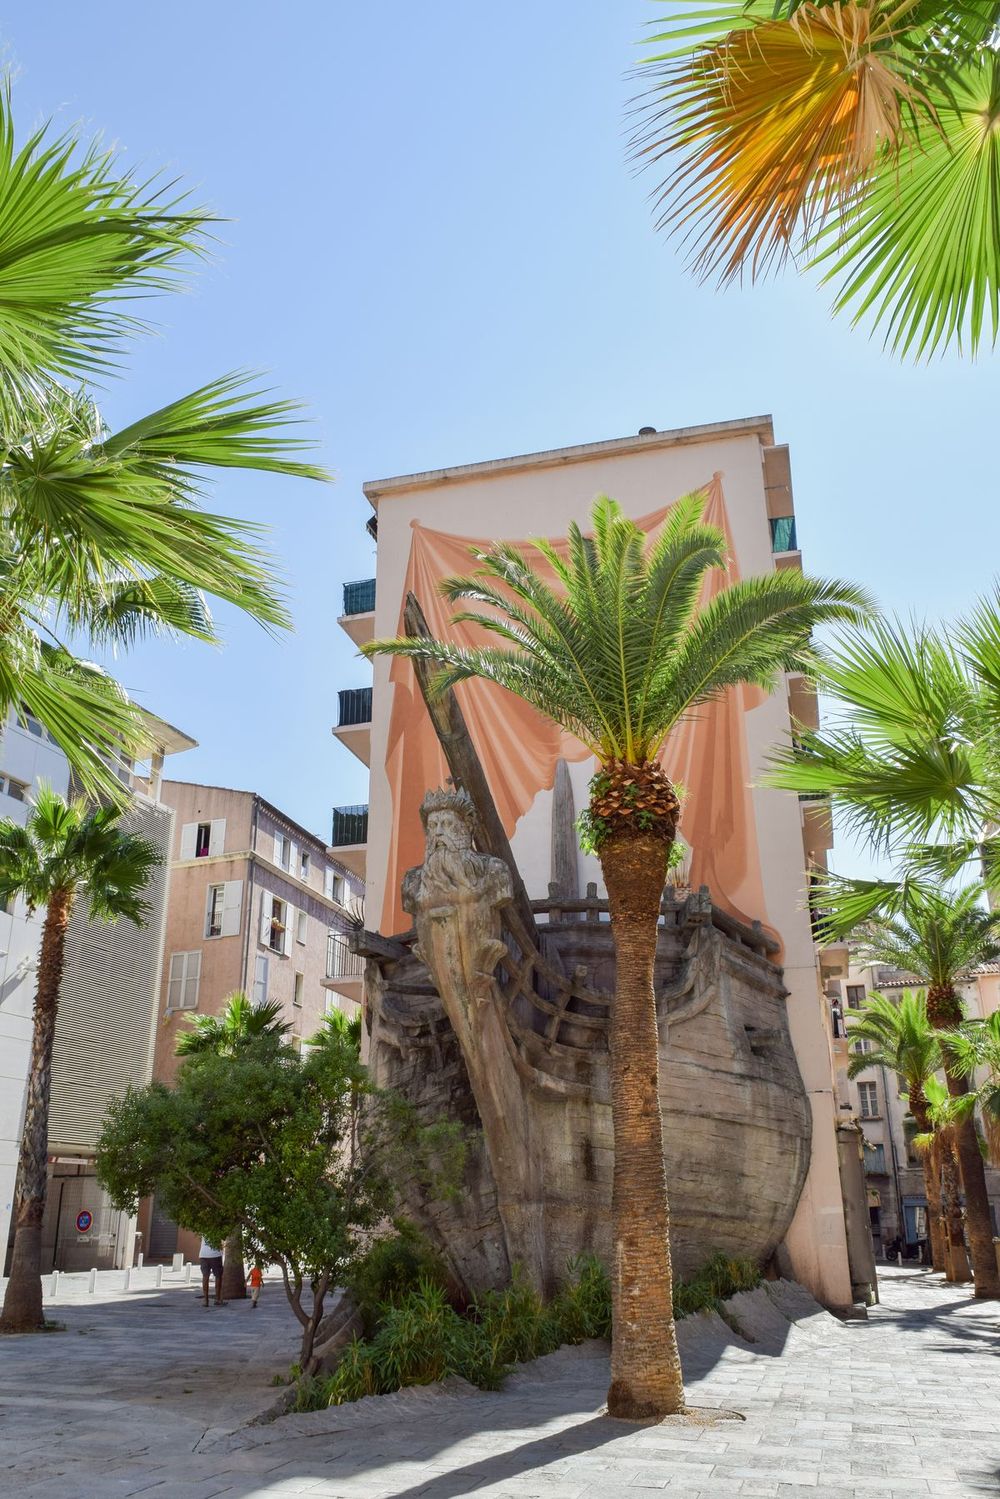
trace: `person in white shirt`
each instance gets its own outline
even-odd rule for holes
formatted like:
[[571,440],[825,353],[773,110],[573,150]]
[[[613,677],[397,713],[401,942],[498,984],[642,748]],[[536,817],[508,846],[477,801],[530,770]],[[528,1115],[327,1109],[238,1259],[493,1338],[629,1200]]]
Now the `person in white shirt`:
[[203,1238],[200,1245],[199,1260],[202,1276],[203,1306],[208,1307],[209,1300],[210,1277],[215,1276],[215,1305],[220,1306],[226,1305],[222,1299],[222,1286],[223,1256],[222,1251]]

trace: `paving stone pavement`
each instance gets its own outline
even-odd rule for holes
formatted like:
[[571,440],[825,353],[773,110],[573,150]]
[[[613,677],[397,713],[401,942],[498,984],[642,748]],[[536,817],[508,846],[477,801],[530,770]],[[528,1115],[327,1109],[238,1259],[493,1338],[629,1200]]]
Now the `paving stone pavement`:
[[514,1373],[503,1392],[484,1395],[455,1380],[448,1389],[415,1391],[261,1426],[241,1426],[274,1400],[270,1379],[293,1359],[297,1339],[279,1284],[269,1285],[257,1313],[245,1303],[204,1311],[189,1290],[109,1292],[87,1297],[61,1289],[50,1313],[66,1325],[62,1333],[0,1340],[0,1494],[34,1499],[95,1499],[142,1494],[150,1499],[281,1499],[458,1499],[467,1494],[499,1499],[625,1499],[662,1492],[665,1498],[838,1499],[1000,1495],[1000,1309],[923,1271],[891,1270],[882,1277],[882,1303],[865,1323],[839,1324],[789,1288],[774,1288],[737,1308],[738,1325],[756,1339],[747,1344],[715,1317],[682,1323],[689,1399],[694,1406],[739,1410],[745,1420],[701,1425],[623,1426],[599,1414],[607,1379],[606,1349],[598,1343],[560,1352]]

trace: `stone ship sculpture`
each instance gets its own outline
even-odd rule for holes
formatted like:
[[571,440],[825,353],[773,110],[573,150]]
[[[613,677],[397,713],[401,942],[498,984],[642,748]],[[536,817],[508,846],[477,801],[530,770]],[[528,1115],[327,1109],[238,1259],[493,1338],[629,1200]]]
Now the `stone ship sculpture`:
[[[612,1151],[607,1046],[608,997],[613,991],[614,953],[607,907],[591,885],[582,899],[576,890],[569,777],[557,777],[553,819],[553,881],[548,899],[529,902],[453,694],[427,702],[452,772],[453,785],[428,792],[421,809],[426,841],[426,861],[403,879],[403,903],[414,929],[393,938],[363,932],[355,944],[366,957],[366,1021],[374,1080],[405,1095],[423,1119],[455,1118],[466,1126],[470,1143],[462,1192],[456,1202],[428,1201],[411,1181],[400,1184],[407,1211],[442,1252],[458,1281],[471,1293],[508,1282],[514,1263],[546,1294],[564,1278],[568,1259],[586,1251],[608,1258]],[[659,1020],[661,1093],[674,1267],[683,1276],[717,1251],[769,1259],[791,1223],[809,1164],[810,1111],[790,1039],[776,943],[756,924],[747,926],[713,907],[708,892],[667,888],[662,902],[655,977]],[[406,628],[421,633],[420,610],[410,598]]]

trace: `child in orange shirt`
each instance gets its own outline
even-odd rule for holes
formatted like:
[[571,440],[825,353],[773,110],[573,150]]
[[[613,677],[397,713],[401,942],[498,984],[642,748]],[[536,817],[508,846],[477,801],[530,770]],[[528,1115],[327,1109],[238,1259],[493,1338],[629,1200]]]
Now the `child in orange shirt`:
[[250,1273],[249,1282],[251,1293],[251,1308],[255,1310],[260,1296],[263,1279],[262,1271],[259,1265],[255,1265]]

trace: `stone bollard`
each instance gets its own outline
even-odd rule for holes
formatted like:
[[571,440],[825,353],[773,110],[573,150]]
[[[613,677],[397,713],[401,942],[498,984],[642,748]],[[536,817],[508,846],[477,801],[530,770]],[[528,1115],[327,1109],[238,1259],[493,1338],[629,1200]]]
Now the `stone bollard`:
[[52,1270],[50,1297],[54,1298],[57,1295],[59,1274],[58,1270],[54,1269]]
[[129,1267],[125,1267],[124,1274],[123,1291],[126,1292],[130,1290],[130,1281],[131,1271]]
[[163,1269],[162,1265],[158,1265],[156,1269],[156,1279],[155,1283],[156,1289],[160,1289],[162,1286],[162,1281]]
[[140,1271],[143,1267],[143,1254],[140,1252],[137,1256],[136,1262],[136,1266]]
[[88,1289],[90,1294],[94,1294],[96,1292],[97,1282],[97,1270],[95,1266],[90,1272]]
[[186,1267],[186,1284],[191,1285],[193,1266],[190,1261]]

